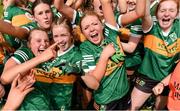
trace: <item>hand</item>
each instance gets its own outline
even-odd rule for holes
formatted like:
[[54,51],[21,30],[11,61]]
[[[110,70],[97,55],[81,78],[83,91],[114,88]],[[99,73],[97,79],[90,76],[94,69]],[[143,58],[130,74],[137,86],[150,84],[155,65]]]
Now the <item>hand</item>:
[[5,94],[5,90],[3,85],[1,83],[0,86],[0,98],[2,98]]
[[64,3],[64,0],[54,0],[54,6],[57,8],[55,9],[59,9]]
[[112,56],[115,52],[116,51],[114,47],[113,43],[111,43],[106,46],[104,48],[101,54],[101,56],[107,58],[107,59]]
[[3,110],[14,110],[18,108],[20,106],[24,99],[27,94],[35,88],[32,87],[33,83],[34,85],[35,79],[33,74],[26,75],[24,76],[28,79],[24,79],[24,77],[23,77],[19,74],[13,81],[11,87],[7,100],[3,108]]
[[152,89],[155,95],[158,95],[162,93],[164,88],[164,84],[160,82],[161,83],[159,83]]
[[116,62],[117,63],[121,62],[119,61],[124,61],[125,60],[125,56],[124,53],[120,52],[120,50],[117,50],[113,56],[111,56],[112,61]]
[[40,54],[38,58],[41,59],[42,59],[43,63],[44,62],[56,57],[56,49],[59,42],[57,42],[48,47],[45,51]]

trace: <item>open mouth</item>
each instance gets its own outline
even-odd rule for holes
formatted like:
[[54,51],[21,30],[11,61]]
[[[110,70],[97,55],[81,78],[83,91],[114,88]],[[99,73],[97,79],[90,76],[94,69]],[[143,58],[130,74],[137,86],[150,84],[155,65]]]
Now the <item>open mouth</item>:
[[46,50],[44,49],[39,49],[38,52],[41,53]]
[[163,18],[162,21],[164,25],[168,24],[170,22],[170,18]]
[[92,34],[91,37],[92,38],[98,37],[98,33],[94,33],[96,34]]
[[50,22],[49,21],[45,21],[45,24],[50,24]]

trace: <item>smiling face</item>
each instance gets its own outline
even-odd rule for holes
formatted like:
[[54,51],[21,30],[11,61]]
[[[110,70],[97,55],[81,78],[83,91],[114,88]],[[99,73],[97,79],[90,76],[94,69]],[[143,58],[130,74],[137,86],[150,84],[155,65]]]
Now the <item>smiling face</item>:
[[35,21],[39,24],[40,28],[44,29],[45,30],[49,29],[52,23],[52,13],[49,5],[44,3],[41,3],[39,4],[35,7],[33,11],[34,11],[34,15]]
[[30,34],[30,41],[29,39],[28,45],[31,50],[35,56],[37,56],[43,52],[43,51],[49,47],[49,40],[48,36],[46,32],[41,30],[33,30]]
[[164,32],[169,31],[169,30],[171,27],[173,23],[173,22],[175,19],[178,13],[177,5],[175,1],[171,0],[167,0],[162,2],[159,4],[159,7],[157,13],[157,18],[159,22],[160,27],[161,27]]
[[72,45],[73,44],[72,39],[73,39],[71,34],[68,28],[63,24],[59,25],[54,25],[52,30],[53,34],[53,39],[55,42],[59,42],[58,46],[60,53],[63,52],[64,52],[69,49]]
[[98,18],[97,16],[93,15],[86,15],[81,21],[81,29],[83,33],[88,40],[94,44],[99,45],[100,45],[101,41],[104,39],[103,32],[103,28],[102,24]]

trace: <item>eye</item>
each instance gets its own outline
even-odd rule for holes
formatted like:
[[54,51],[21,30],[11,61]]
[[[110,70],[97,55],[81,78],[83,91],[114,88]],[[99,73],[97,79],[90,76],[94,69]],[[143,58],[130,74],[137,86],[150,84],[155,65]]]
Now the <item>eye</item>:
[[45,13],[51,13],[51,11],[50,10],[46,10]]
[[175,12],[177,10],[173,9],[170,9],[170,12]]
[[85,30],[87,30],[89,26],[85,26],[84,29]]
[[39,12],[38,15],[42,15],[43,13],[44,12]]
[[53,35],[53,38],[57,38],[59,36],[57,35]]
[[98,23],[93,23],[93,25],[98,25]]
[[162,13],[166,11],[165,9],[161,9],[160,12]]

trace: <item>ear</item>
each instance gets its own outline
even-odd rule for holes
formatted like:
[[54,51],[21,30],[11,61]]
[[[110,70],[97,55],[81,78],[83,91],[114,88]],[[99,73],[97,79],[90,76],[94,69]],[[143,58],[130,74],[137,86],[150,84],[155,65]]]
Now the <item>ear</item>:
[[30,41],[28,41],[27,44],[28,48],[31,48],[30,43]]

